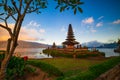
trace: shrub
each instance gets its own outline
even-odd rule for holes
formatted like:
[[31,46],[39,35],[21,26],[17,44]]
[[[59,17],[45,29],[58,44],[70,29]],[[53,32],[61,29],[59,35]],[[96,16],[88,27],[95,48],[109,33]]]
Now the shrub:
[[[26,68],[26,62],[21,58],[19,58],[14,56],[12,57],[11,58],[8,64],[6,72],[6,80],[15,80],[16,77],[18,77],[18,78],[24,75],[25,71],[24,71]],[[0,64],[1,66],[1,61],[3,60],[5,55],[4,54],[0,54],[0,61],[1,59]]]
[[26,66],[26,62],[22,59],[17,57],[12,57],[9,62],[8,67],[6,72],[7,72],[6,80],[7,79],[12,80],[17,77],[20,77],[24,75],[24,71]]
[[31,60],[27,62],[32,65],[40,68],[44,71],[48,73],[49,75],[53,74],[51,75],[61,76],[64,74],[57,68],[49,64],[43,62]]
[[92,57],[101,56],[105,56],[105,53],[101,52],[96,51],[98,52],[92,52],[88,50],[84,50],[73,52],[74,51],[70,52],[66,52],[57,50],[49,49],[47,49],[42,51],[46,54],[48,54],[54,57],[64,57],[73,58],[73,54],[76,54],[76,58],[81,58]]

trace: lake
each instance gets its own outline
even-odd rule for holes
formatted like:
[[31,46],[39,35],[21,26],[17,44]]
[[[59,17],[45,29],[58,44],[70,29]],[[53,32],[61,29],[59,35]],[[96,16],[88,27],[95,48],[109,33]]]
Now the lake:
[[116,53],[114,52],[114,48],[97,48],[100,52],[104,52],[105,53],[105,57],[118,56],[120,56],[120,53]]
[[[37,58],[35,59],[39,58],[37,59],[44,58],[52,58],[52,56],[49,56],[45,54],[42,52],[45,48],[18,48],[20,49],[16,49],[15,53],[17,53],[17,55],[23,57],[24,56],[28,56],[30,58]],[[97,48],[100,52],[104,52],[105,53],[105,57],[118,56],[120,56],[120,53],[116,53],[114,52],[114,48]],[[0,48],[0,50],[5,50],[2,48]]]
[[[53,57],[49,55],[49,56],[43,53],[43,50],[46,48],[18,48],[20,49],[16,49],[15,52],[17,54],[14,54],[21,57],[28,56],[30,58],[34,58],[38,59],[45,58],[51,58]],[[4,48],[0,48],[0,50],[6,50]]]
[[[106,57],[119,56],[120,56],[120,53],[116,53],[114,52],[114,48],[95,48],[101,52],[104,52],[105,53],[105,57]],[[92,48],[89,48],[89,50],[92,50]]]

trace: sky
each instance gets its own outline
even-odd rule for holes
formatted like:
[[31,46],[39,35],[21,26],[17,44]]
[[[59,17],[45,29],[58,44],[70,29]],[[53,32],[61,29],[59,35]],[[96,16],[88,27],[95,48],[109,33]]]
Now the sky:
[[[60,13],[59,9],[55,9],[56,5],[57,5],[55,1],[54,3],[54,0],[48,0],[48,7],[40,12],[43,12],[40,14],[33,13],[31,14],[26,15],[26,16],[22,25],[21,32],[20,30],[19,40],[23,40],[36,42],[48,44],[53,44],[54,41],[57,45],[59,45],[64,41],[65,41],[67,35],[68,27],[69,24],[72,24],[73,29],[75,38],[77,42],[83,43],[91,41],[97,41],[105,43],[116,41],[120,38],[120,0],[80,0],[85,3],[80,7],[83,9],[83,13],[76,12],[78,13],[75,16],[72,10],[61,12]],[[7,32],[0,28],[0,40],[7,40],[8,36]],[[11,25],[11,29],[14,23],[11,21],[9,21],[9,25]],[[0,21],[1,24],[4,24],[2,23],[4,22]]]

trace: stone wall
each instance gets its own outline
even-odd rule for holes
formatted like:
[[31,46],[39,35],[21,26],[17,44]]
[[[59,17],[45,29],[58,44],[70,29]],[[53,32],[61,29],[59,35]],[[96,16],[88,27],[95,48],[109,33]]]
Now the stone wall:
[[120,80],[120,64],[116,66],[108,71],[101,75],[97,78],[94,80]]

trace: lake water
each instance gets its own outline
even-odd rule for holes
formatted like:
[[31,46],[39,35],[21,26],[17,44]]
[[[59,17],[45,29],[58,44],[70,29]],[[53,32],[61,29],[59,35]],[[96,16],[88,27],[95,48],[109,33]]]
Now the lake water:
[[[16,49],[15,52],[16,54],[14,55],[22,57],[27,56],[30,58],[34,58],[38,59],[45,58],[51,58],[53,57],[49,55],[49,56],[45,54],[43,54],[43,50],[46,48],[18,48],[20,49]],[[0,48],[0,50],[6,50],[4,48]]]
[[97,49],[101,52],[104,52],[105,53],[105,57],[118,56],[120,56],[120,53],[116,53],[114,52],[114,48],[99,48]]
[[[15,53],[17,53],[17,55],[23,57],[24,56],[28,56],[30,58],[37,58],[35,59],[39,58],[37,59],[42,58],[52,58],[52,56],[49,56],[43,53],[43,50],[46,48],[18,48],[20,49],[16,49]],[[120,56],[120,53],[115,53],[113,48],[97,48],[100,52],[104,52],[105,53],[105,57],[118,56]],[[2,49],[0,49],[0,50],[4,50]]]

